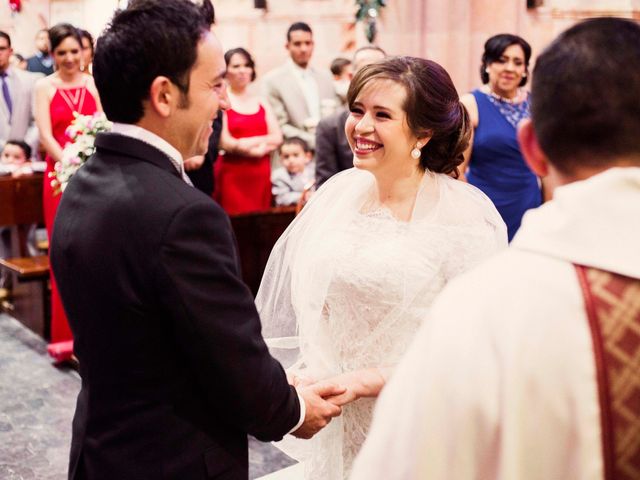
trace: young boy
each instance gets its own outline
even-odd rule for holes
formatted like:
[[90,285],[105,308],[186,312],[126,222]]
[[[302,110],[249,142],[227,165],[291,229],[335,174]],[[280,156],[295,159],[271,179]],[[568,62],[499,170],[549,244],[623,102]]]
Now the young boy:
[[312,154],[307,143],[302,139],[298,137],[292,137],[284,140],[283,144],[279,147],[279,157],[283,167],[275,169],[272,173],[272,191],[277,206],[283,206],[296,205],[300,200],[305,190],[311,188],[315,175],[315,167],[312,161]]
[[15,140],[7,140],[0,156],[0,173],[10,174],[14,177],[32,173],[29,161],[31,157],[31,147],[23,141]]
[[[24,142],[16,140],[8,140],[5,144],[0,157],[0,175],[5,174],[10,174],[15,177],[31,172],[29,165],[29,161],[31,154],[31,148]],[[8,226],[0,226],[0,258],[5,258],[10,256],[11,252],[11,228]],[[9,295],[11,287],[11,276],[4,270],[0,272],[0,301],[5,300]]]

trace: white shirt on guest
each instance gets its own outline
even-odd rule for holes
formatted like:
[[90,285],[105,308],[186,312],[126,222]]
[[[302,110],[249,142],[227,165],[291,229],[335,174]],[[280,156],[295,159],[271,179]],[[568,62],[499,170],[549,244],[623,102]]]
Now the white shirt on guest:
[[319,88],[310,67],[305,69],[296,64],[293,60],[289,59],[291,69],[301,89],[311,117],[319,121],[321,115],[320,106],[320,97]]

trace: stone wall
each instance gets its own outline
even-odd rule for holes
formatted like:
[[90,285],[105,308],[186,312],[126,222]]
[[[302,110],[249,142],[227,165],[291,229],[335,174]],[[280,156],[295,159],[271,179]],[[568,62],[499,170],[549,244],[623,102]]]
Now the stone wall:
[[[388,5],[381,13],[377,43],[390,53],[426,56],[439,62],[448,69],[461,92],[467,91],[480,83],[478,68],[484,41],[493,34],[507,32],[519,34],[530,42],[534,50],[534,56],[560,32],[578,20],[599,15],[614,15],[640,19],[640,0],[544,0],[541,7],[528,11],[525,0],[388,0]],[[316,46],[313,62],[317,67],[326,68],[337,55],[348,56],[356,47],[366,43],[360,25],[354,25],[355,6],[353,0],[267,0],[268,11],[255,9],[253,0],[214,0],[218,21],[214,29],[226,49],[242,45],[254,54],[259,75],[281,63],[288,57],[285,48],[286,30],[291,23],[302,20],[310,24],[314,31]],[[33,38],[37,30],[48,23],[64,20],[82,25],[94,34],[100,32],[119,2],[115,0],[24,0],[22,13],[11,15],[6,0],[0,0],[0,29],[6,29],[12,36],[16,51],[28,55],[33,53]]]

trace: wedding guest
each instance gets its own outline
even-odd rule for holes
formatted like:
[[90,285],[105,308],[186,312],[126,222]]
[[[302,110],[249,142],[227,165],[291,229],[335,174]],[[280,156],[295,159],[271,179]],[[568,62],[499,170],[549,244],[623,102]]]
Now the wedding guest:
[[276,118],[268,101],[254,94],[249,87],[256,77],[254,60],[248,51],[243,48],[235,48],[224,53],[227,70],[225,75],[231,107],[224,112],[220,143],[224,153],[215,164],[215,190],[214,197],[228,214],[235,214],[268,210],[272,202],[270,153],[276,149],[282,141],[282,134]]
[[330,68],[333,78],[334,89],[342,104],[346,104],[346,98],[349,84],[353,74],[351,66],[352,66],[351,60],[341,57],[336,57],[331,63]]
[[27,72],[10,64],[10,58],[13,52],[11,38],[6,32],[0,31],[0,150],[8,139],[22,140],[28,143],[32,150],[36,150],[39,142],[37,129],[34,122],[34,117],[32,109],[32,99],[35,83],[42,75]]
[[295,205],[300,202],[305,191],[308,191],[313,186],[315,171],[315,166],[313,163],[313,155],[307,143],[302,139],[298,137],[292,137],[285,140],[279,149],[279,159],[282,165],[273,172],[271,177],[272,185],[272,192],[276,206],[286,206]]
[[[54,220],[61,196],[52,185],[52,174],[56,162],[61,159],[64,146],[70,140],[65,132],[77,114],[89,115],[102,110],[99,97],[92,77],[81,70],[81,38],[77,29],[70,24],[62,23],[52,27],[49,32],[52,52],[56,67],[56,72],[38,81],[35,90],[35,120],[40,133],[41,142],[46,152],[46,166],[43,190],[43,201],[44,219],[49,239],[51,239]],[[51,281],[51,343],[71,340],[72,336],[58,292],[56,281],[52,274]],[[68,348],[58,359],[63,360],[72,353]]]
[[219,155],[219,145],[223,119],[223,112],[220,110],[212,123],[212,132],[209,139],[207,152],[203,155],[195,156],[185,160],[185,170],[187,175],[195,187],[211,198],[215,190],[214,173],[214,167]]
[[88,31],[83,29],[79,29],[81,40],[81,48],[82,52],[81,61],[81,67],[82,71],[91,74],[92,72],[92,67],[94,52],[94,41],[92,35]]
[[[9,174],[15,178],[32,173],[29,163],[31,156],[31,147],[23,141],[10,139],[5,144],[0,155],[0,175]],[[11,256],[11,227],[0,225],[0,258],[6,258]],[[0,301],[9,297],[11,290],[11,275],[3,268],[0,272]]]
[[5,143],[0,156],[0,164],[6,172],[10,172],[13,177],[18,177],[27,174],[33,173],[30,166],[31,152],[31,148],[25,141],[10,139]]
[[542,196],[538,178],[525,163],[516,139],[516,130],[519,123],[530,116],[530,94],[522,88],[528,81],[528,67],[531,56],[531,46],[519,36],[508,34],[499,34],[488,39],[485,44],[480,73],[484,86],[460,98],[469,112],[474,131],[469,148],[465,153],[465,163],[462,168],[468,182],[479,188],[491,198],[507,225],[510,242],[518,229],[523,215],[528,210],[541,204]]
[[46,29],[41,29],[36,33],[35,43],[37,51],[34,56],[27,58],[27,65],[26,69],[31,72],[40,73],[47,75],[53,74],[54,68],[54,62],[50,52],[50,44],[49,31]]
[[[344,126],[350,111],[346,105],[333,114],[321,120],[316,128],[316,188],[318,188],[333,175],[343,170],[353,167],[353,154],[345,135]],[[354,52],[352,65],[354,73],[365,66],[387,57],[385,51],[376,45],[367,45],[358,49]]]
[[[639,386],[640,276],[640,103],[640,26],[629,19],[601,18],[581,22],[560,35],[536,60],[532,90],[532,120],[523,122],[518,135],[524,157],[535,173],[550,180],[554,200],[525,215],[522,227],[509,249],[450,283],[435,302],[430,316],[384,391],[376,409],[372,429],[354,469],[353,480],[439,479],[530,480],[632,479],[640,475],[640,392]],[[601,88],[607,79],[606,96]]]
[[22,70],[26,70],[27,64],[27,62],[23,55],[19,53],[14,52],[11,56],[10,59],[10,64],[13,66]]
[[310,63],[314,48],[314,43],[312,31],[309,25],[303,22],[296,22],[290,26],[287,32],[287,41],[285,46],[289,54],[290,58],[285,64],[267,73],[262,81],[266,96],[273,108],[285,138],[296,136],[305,140],[311,148],[315,148],[315,129],[320,119],[332,113],[339,104],[339,100],[335,92],[331,78],[327,73],[315,69]]
[[341,480],[349,475],[353,460],[367,434],[375,400],[421,323],[429,321],[430,302],[449,280],[506,246],[506,227],[489,199],[475,187],[449,177],[461,162],[471,132],[467,114],[447,72],[435,62],[411,57],[394,57],[366,66],[357,72],[348,91],[350,113],[344,129],[353,152],[355,168],[337,174],[314,194],[272,250],[256,300],[263,324],[263,331],[277,354],[284,348],[296,359],[288,371],[297,377],[307,377],[303,382],[330,378],[349,389],[334,402],[343,405],[343,413],[310,443],[282,449],[305,463],[305,479]]

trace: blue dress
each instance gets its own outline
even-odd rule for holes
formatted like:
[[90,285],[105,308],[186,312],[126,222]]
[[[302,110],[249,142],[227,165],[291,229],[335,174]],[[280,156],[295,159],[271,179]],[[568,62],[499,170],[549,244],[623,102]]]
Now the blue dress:
[[517,122],[529,116],[529,100],[517,105],[502,102],[476,89],[472,92],[477,103],[479,119],[478,125],[475,130],[472,150],[467,175],[468,182],[482,190],[493,202],[507,225],[509,242],[520,227],[522,217],[527,210],[539,206],[542,200],[538,179],[526,164],[520,151],[516,136]]

